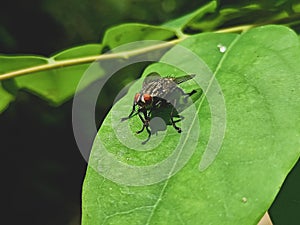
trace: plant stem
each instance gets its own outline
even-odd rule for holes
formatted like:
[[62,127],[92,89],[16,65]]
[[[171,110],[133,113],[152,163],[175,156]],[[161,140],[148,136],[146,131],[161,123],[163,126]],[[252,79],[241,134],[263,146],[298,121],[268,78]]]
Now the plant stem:
[[[146,47],[118,53],[113,53],[98,55],[84,57],[66,60],[55,61],[51,61],[47,64],[39,65],[17,70],[5,73],[0,76],[0,81],[24,75],[58,68],[75,65],[89,63],[96,61],[112,59],[124,59],[160,49],[168,48],[177,44],[189,36],[181,32],[177,39]],[[243,32],[262,24],[252,24],[248,25],[242,25],[234,27],[222,29],[215,31],[217,33]],[[280,19],[272,22],[280,22],[286,18]],[[295,24],[299,24],[299,21],[296,21]],[[300,16],[296,14],[297,18]]]
[[257,25],[243,25],[239,26],[228,28],[221,29],[215,32],[218,33],[226,33],[241,32],[246,31],[256,26]]
[[63,67],[81,64],[90,63],[94,62],[94,61],[114,59],[126,59],[131,57],[149,52],[174,46],[184,39],[185,38],[181,38],[177,39],[159,44],[154,45],[128,51],[124,52],[104,54],[78,58],[66,60],[56,61],[51,62],[47,64],[35,66],[14,71],[10,72],[0,75],[0,81],[31,73],[39,72],[58,68]]

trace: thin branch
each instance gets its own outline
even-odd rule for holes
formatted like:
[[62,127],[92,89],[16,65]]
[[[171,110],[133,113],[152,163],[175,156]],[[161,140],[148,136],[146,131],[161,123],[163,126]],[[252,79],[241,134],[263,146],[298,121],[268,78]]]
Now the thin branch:
[[90,56],[66,60],[56,61],[54,61],[50,63],[26,68],[10,72],[0,75],[0,81],[3,80],[8,79],[27,74],[32,73],[48,70],[74,65],[82,64],[87,63],[91,63],[95,61],[113,59],[125,59],[142,54],[153,51],[170,47],[175,45],[184,39],[185,38],[181,38],[155,45],[145,47],[128,51],[116,53],[111,53],[107,54]]
[[[177,44],[189,36],[181,34],[180,38],[170,41],[162,43],[163,44],[154,45],[143,48],[133,50],[124,52],[104,54],[78,58],[72,59],[67,60],[53,61],[47,64],[39,65],[17,70],[0,75],[0,81],[3,80],[9,79],[28,74],[38,72],[69,66],[87,63],[91,63],[95,61],[105,60],[112,59],[124,59],[145,53],[160,49],[168,48]],[[244,26],[239,26],[231,28],[220,30],[215,32],[223,33],[244,31],[251,28],[249,24]]]
[[[56,61],[50,62],[46,64],[30,67],[9,72],[0,75],[0,81],[3,80],[12,78],[32,73],[48,70],[69,66],[87,63],[91,63],[95,61],[105,60],[112,59],[124,59],[160,49],[168,48],[177,44],[189,36],[181,33],[180,38],[159,44],[137,49],[129,51],[99,55],[77,58],[73,59]],[[248,25],[242,25],[234,27],[222,29],[215,31],[217,33],[243,32],[257,26],[262,25],[262,24],[252,24]],[[279,23],[288,18],[281,18],[272,22]],[[292,25],[299,24],[299,20],[291,23]],[[298,14],[291,18],[299,18]],[[263,23],[266,24],[268,23]]]
[[215,31],[215,33],[229,33],[240,32],[238,33],[246,31],[258,25],[242,25],[240,26],[233,27],[229,28],[226,28]]

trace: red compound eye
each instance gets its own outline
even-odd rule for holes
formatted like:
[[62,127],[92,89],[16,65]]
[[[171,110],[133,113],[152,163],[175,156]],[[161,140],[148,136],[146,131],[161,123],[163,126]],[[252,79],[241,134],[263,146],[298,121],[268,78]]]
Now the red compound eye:
[[136,93],[134,98],[134,102],[137,103],[139,99],[140,95],[140,93]]
[[146,103],[148,103],[152,101],[152,99],[151,95],[147,94],[144,94],[143,96],[145,104]]

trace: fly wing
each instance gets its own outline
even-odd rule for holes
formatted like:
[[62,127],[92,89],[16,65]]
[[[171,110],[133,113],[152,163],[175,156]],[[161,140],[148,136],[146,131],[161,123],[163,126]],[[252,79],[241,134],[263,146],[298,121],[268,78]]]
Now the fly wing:
[[174,78],[172,78],[173,82],[176,82],[174,83],[179,84],[194,78],[195,76],[195,74],[190,74],[192,75],[186,75]]
[[153,72],[149,74],[148,74],[144,80],[143,83],[143,87],[144,87],[153,81],[156,81],[160,79],[161,77],[158,73],[154,72]]

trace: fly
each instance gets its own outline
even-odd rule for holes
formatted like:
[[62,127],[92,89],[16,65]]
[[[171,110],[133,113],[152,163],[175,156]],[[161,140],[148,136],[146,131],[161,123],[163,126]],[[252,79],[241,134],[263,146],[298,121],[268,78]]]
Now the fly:
[[162,77],[157,73],[150,73],[145,79],[143,83],[141,91],[135,94],[133,104],[132,110],[129,116],[121,119],[123,121],[132,117],[137,114],[142,122],[143,124],[142,128],[136,132],[138,134],[142,132],[146,129],[148,134],[148,138],[142,143],[144,144],[150,139],[151,135],[151,130],[149,129],[149,125],[152,113],[157,110],[161,109],[163,107],[171,107],[170,114],[169,116],[172,126],[177,130],[178,134],[182,132],[181,128],[174,124],[179,121],[174,121],[174,113],[178,113],[176,109],[182,97],[184,102],[187,102],[187,98],[196,92],[194,89],[191,93],[186,93],[177,85],[195,77],[195,74],[190,75],[186,75],[179,77]]

